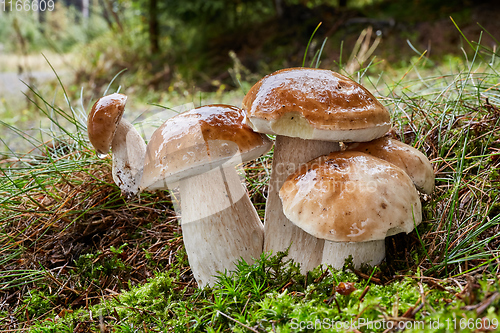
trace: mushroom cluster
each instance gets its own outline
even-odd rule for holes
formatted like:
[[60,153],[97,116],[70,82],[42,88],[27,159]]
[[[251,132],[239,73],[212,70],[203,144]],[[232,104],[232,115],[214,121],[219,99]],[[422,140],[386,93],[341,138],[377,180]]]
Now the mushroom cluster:
[[[304,68],[291,68],[278,71],[266,76],[253,86],[243,100],[243,109],[247,114],[246,123],[258,132],[276,135],[271,178],[265,216],[265,239],[264,250],[274,252],[288,250],[289,257],[301,264],[301,269],[304,273],[323,263],[339,268],[344,264],[345,259],[352,255],[356,266],[363,263],[378,264],[385,258],[384,237],[401,232],[410,232],[421,220],[421,208],[418,194],[410,179],[424,192],[431,193],[434,182],[434,174],[428,159],[414,148],[397,141],[381,138],[391,127],[389,111],[366,89],[343,75],[327,70]],[[349,145],[348,152],[340,152],[339,142],[366,142]]]
[[[126,100],[126,95],[112,94],[97,101],[89,115],[88,128],[89,138],[100,156],[113,149],[113,178],[125,195],[132,196],[141,192],[178,188],[180,196],[180,211],[184,242],[190,265],[196,280],[201,287],[214,285],[216,273],[233,269],[237,260],[253,261],[264,251],[288,251],[289,257],[300,264],[304,273],[324,263],[340,269],[348,257],[352,255],[354,266],[379,264],[385,257],[385,236],[403,232],[408,233],[421,222],[421,208],[419,192],[430,194],[434,187],[434,173],[428,158],[416,149],[385,135],[391,128],[389,112],[367,89],[350,79],[333,71],[307,68],[289,68],[267,75],[254,85],[243,99],[242,109],[227,105],[208,105],[193,109],[170,118],[154,132],[147,145],[131,124],[122,118]],[[276,135],[264,226],[258,215],[235,168],[240,163],[255,159],[269,151],[273,143],[265,134]]]

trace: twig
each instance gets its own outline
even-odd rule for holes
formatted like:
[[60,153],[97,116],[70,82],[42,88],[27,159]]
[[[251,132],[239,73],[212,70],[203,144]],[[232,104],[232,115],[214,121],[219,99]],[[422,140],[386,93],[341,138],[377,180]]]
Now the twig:
[[500,294],[497,292],[494,293],[494,294],[489,297],[485,300],[480,303],[480,305],[476,308],[476,312],[478,316],[479,315],[483,312],[490,306],[492,302],[496,300]]
[[253,332],[258,333],[259,333],[258,331],[244,324],[233,318],[218,310],[217,309],[217,313],[225,317],[226,318],[231,320],[235,322],[245,328]]
[[321,282],[324,278],[329,272],[329,268],[327,266],[325,270],[321,275],[321,276],[314,280],[314,284],[315,283]]
[[250,292],[247,297],[247,300],[240,314],[242,315],[245,311],[248,304],[251,298],[252,294]]
[[369,291],[370,287],[368,284],[364,289],[362,293],[359,298],[360,302],[363,300],[368,291]]
[[373,282],[377,284],[382,284],[382,281],[378,278],[372,276],[368,276],[368,275],[361,272],[355,269],[352,271],[358,276],[366,280],[372,281]]

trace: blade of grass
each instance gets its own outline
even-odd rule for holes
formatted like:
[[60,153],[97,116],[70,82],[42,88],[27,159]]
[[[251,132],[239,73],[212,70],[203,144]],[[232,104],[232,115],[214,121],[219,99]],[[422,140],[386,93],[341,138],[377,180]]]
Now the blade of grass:
[[305,65],[305,63],[308,52],[309,47],[316,32],[319,28],[321,26],[322,22],[320,22],[315,29],[310,37],[310,38],[306,47],[306,48],[303,59],[302,66],[303,68]]

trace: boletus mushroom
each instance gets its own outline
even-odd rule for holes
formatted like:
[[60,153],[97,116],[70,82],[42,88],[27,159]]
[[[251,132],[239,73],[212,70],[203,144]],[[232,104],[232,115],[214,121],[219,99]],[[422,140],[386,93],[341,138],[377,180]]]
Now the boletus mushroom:
[[297,226],[313,236],[325,240],[321,263],[331,265],[337,269],[342,268],[346,259],[351,255],[353,259],[353,263],[357,268],[362,264],[378,265],[385,257],[385,237],[403,232],[408,233],[421,222],[421,205],[419,195],[409,176],[400,168],[393,164],[370,155],[355,151],[332,152],[327,156],[321,156],[304,165],[287,179],[278,193],[283,203],[284,214]]
[[241,258],[250,263],[262,253],[264,237],[263,225],[235,168],[236,164],[255,159],[270,150],[272,143],[266,136],[256,133],[248,126],[243,123],[244,116],[241,109],[226,105],[210,105],[197,108],[170,118],[154,132],[147,146],[143,177],[140,188],[149,191],[179,187],[182,230],[184,242],[190,265],[196,280],[201,287],[213,285],[216,281],[214,276],[218,271],[223,272],[234,268],[234,263]]
[[409,176],[418,190],[426,194],[431,194],[434,189],[435,178],[434,171],[430,162],[426,156],[421,152],[413,147],[387,136],[385,136],[368,142],[356,143],[352,143],[347,146],[347,150],[351,150],[363,152],[376,157],[380,158],[396,165],[405,171]]
[[320,264],[323,250],[323,239],[312,236],[296,226],[284,215],[278,192],[288,176],[311,159],[340,150],[338,142],[367,141],[383,136],[390,128],[390,116],[387,110],[367,89],[350,79],[333,71],[307,68],[291,68],[281,70],[266,76],[254,85],[243,100],[243,109],[247,114],[246,123],[257,132],[276,135],[272,169],[265,215],[265,241],[264,250],[276,252],[289,249],[289,257],[300,263],[302,272],[307,272]]
[[142,137],[132,124],[122,117],[124,112],[127,96],[119,93],[115,93],[100,98],[93,106],[88,118],[87,128],[89,140],[96,150],[99,157],[104,159],[111,148],[112,154],[112,176],[114,181],[121,190],[122,194],[127,197],[131,197],[137,195],[143,168],[143,163],[146,150],[146,145]]

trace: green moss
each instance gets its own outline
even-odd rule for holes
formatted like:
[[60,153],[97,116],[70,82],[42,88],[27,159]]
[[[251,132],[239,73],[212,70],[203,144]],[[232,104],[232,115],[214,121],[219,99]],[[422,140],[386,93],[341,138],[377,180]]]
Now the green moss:
[[[347,270],[325,272],[321,267],[306,276],[300,275],[297,266],[284,259],[283,253],[276,256],[264,255],[252,265],[240,261],[235,271],[220,275],[216,286],[191,293],[184,288],[179,288],[176,280],[178,272],[174,269],[157,275],[142,286],[133,287],[117,297],[90,308],[88,312],[80,311],[56,322],[40,323],[33,328],[33,332],[69,332],[79,323],[88,323],[88,332],[99,332],[98,325],[90,325],[90,311],[104,320],[105,324],[112,324],[107,318],[119,318],[119,323],[113,323],[116,332],[143,332],[143,327],[156,331],[181,332],[247,332],[246,326],[263,331],[290,332],[345,332],[349,326],[364,331],[380,332],[389,325],[407,325],[411,332],[447,332],[444,325],[463,324],[462,318],[471,319],[481,318],[473,307],[467,310],[465,302],[455,296],[452,287],[446,286],[450,291],[432,289],[417,279],[406,278],[384,285],[369,283]],[[475,304],[499,291],[498,282],[485,279],[476,282],[480,285],[475,291]],[[350,295],[341,295],[332,291],[339,282],[353,282],[355,289]],[[384,318],[399,318],[419,307],[411,326],[405,322],[385,322]],[[498,321],[499,300],[495,300],[486,311],[486,318]]]
[[31,318],[37,317],[51,311],[54,306],[54,303],[57,298],[57,295],[48,293],[50,291],[46,291],[34,289],[29,291],[24,297],[23,301],[26,305],[26,310],[30,317]]

